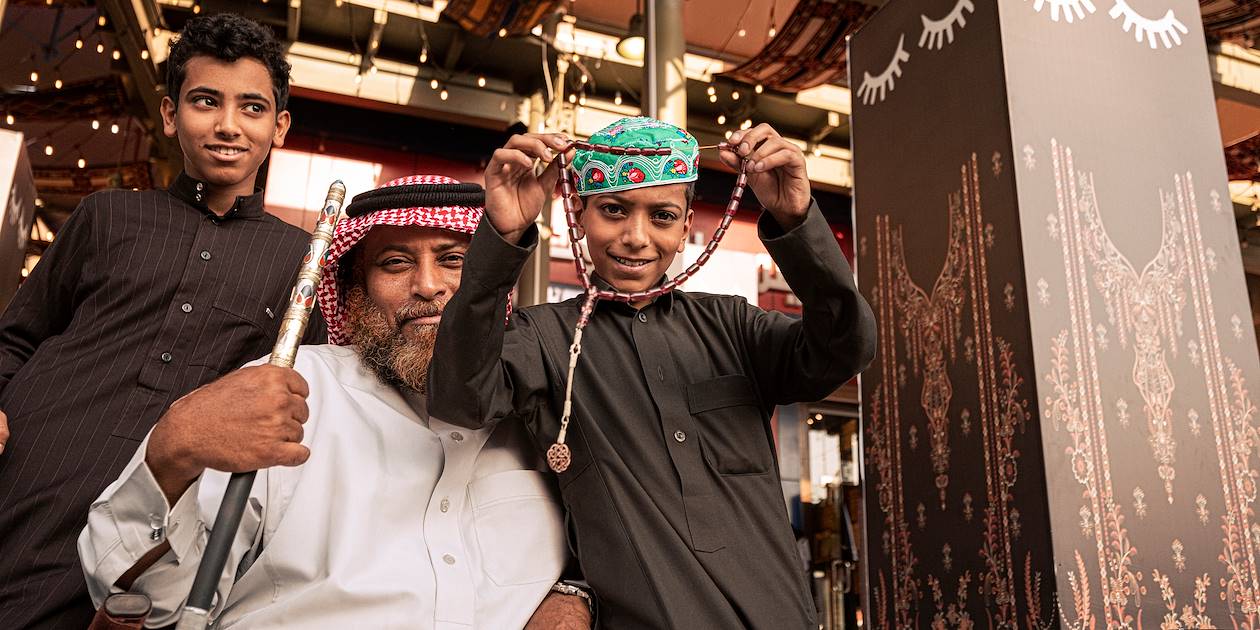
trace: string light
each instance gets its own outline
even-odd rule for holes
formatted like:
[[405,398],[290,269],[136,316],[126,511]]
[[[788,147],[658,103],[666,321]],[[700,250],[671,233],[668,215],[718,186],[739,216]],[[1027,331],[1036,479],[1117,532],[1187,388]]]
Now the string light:
[[580,76],[580,83],[584,85],[589,82],[588,81],[588,75],[584,73]]
[[621,105],[623,101],[620,91],[616,91],[613,101],[615,105]]
[[44,147],[44,152],[46,156],[51,156],[54,154],[54,150],[53,146],[50,144]]
[[106,24],[106,18],[104,15],[100,15],[97,22],[99,27],[104,27]]
[[449,98],[449,94],[447,89],[443,88],[440,93],[439,95],[441,100],[445,101]]
[[477,81],[477,85],[484,88],[486,85],[486,78],[483,76],[478,76]]
[[75,44],[75,48],[78,49],[82,49],[84,44],[83,40],[80,38],[76,38]]
[[746,119],[741,125],[740,129],[745,130],[751,128],[752,124],[752,123],[751,119]]
[[97,130],[100,128],[100,124],[99,120],[94,119],[91,123],[91,126],[93,130]]
[[716,89],[714,86],[710,85],[707,89],[707,94],[711,96],[715,95],[716,93]]
[[582,94],[578,99],[578,104],[582,106],[586,105],[586,98],[585,94]]
[[576,95],[572,93],[570,93],[568,99],[571,104],[572,104],[576,103],[577,99]]
[[431,89],[437,90],[439,87],[439,81],[435,78],[430,81],[430,85]]
[[193,7],[193,13],[196,14],[200,14],[201,10],[201,8],[200,4],[194,4]]
[[508,34],[508,32],[506,28],[501,28],[498,32],[498,37],[503,38]]
[[717,118],[717,123],[720,125],[724,125],[726,122],[726,116],[723,114],[719,114]]
[[362,80],[362,74],[356,74],[353,80],[356,85],[357,85],[361,84]]
[[112,134],[118,134],[120,129],[118,124],[114,123],[113,125],[112,123],[110,130]]
[[344,5],[343,0],[335,0],[335,6],[336,8],[340,8]]
[[96,52],[99,54],[103,54],[105,49],[103,43],[98,43],[96,48]]
[[63,85],[63,81],[59,78],[57,78],[54,82],[54,87],[57,89],[62,89]]
[[419,57],[419,63],[423,64],[427,62],[428,58],[428,54],[427,47],[421,49]]
[[369,74],[375,75],[377,72],[377,68],[374,64],[370,66],[368,70]]
[[78,168],[82,169],[86,168],[86,160],[81,157],[77,160],[77,164]]
[[758,94],[762,93],[764,89],[762,85],[760,84],[756,84],[754,88],[754,92]]
[[11,114],[7,114],[6,117],[6,124],[11,126],[15,124],[15,117]]
[[741,97],[740,92],[736,91],[733,91],[731,97],[734,100],[739,100]]
[[768,36],[771,38],[775,37],[775,36],[777,32],[776,28],[772,25],[769,29],[768,32]]
[[121,52],[117,49],[113,49],[112,53],[111,55],[114,60],[119,60],[121,57]]
[[149,53],[147,49],[147,48],[141,51],[140,55],[143,60],[148,60],[149,58]]
[[725,139],[729,140],[732,137],[733,133],[731,130],[726,130],[724,136],[725,134]]
[[738,32],[738,36],[741,37],[745,37],[746,35],[746,29],[742,28],[740,28]]
[[715,95],[709,95],[709,102],[714,103],[718,102],[717,101],[717,96]]
[[33,82],[38,82],[39,78],[38,72],[32,71],[29,76],[30,76],[30,80]]

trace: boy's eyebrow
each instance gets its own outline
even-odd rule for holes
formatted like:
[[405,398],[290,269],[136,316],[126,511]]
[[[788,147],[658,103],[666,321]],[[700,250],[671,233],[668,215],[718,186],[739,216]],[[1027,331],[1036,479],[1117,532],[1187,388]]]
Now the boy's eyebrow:
[[[673,201],[666,200],[650,203],[649,208],[656,209],[670,207],[679,209],[681,210],[683,206]],[[622,205],[633,205],[630,200],[615,193],[607,193],[604,197]]]
[[189,89],[187,92],[188,97],[194,94],[206,94],[217,98],[223,96],[221,91],[205,86],[198,86]]
[[238,94],[238,99],[243,100],[255,100],[270,103],[270,99],[261,93],[255,92],[249,92],[245,93]]

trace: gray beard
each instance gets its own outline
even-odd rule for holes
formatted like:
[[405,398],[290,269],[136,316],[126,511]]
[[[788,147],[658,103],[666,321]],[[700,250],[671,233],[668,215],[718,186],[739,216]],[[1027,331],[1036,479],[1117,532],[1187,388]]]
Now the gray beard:
[[[363,363],[376,374],[383,383],[399,388],[406,388],[425,394],[427,389],[427,376],[437,335],[437,325],[423,326],[414,337],[409,337],[403,332],[401,323],[389,320],[383,311],[369,299],[361,286],[354,286],[347,293],[345,301],[345,324],[348,338],[359,350]],[[429,315],[435,308],[439,311],[444,304],[428,305],[414,303],[404,306],[398,313],[403,316]]]

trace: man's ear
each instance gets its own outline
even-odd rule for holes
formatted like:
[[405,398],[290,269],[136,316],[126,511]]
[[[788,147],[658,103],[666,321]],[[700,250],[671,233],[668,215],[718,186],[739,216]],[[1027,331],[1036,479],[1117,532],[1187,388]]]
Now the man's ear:
[[164,135],[169,138],[173,138],[177,136],[176,113],[176,105],[170,96],[163,96],[160,106],[160,111],[162,119]]
[[688,208],[685,220],[683,234],[675,253],[683,253],[689,238],[694,217],[694,211]]
[[272,144],[273,148],[283,147],[285,138],[291,124],[291,116],[287,109],[277,114],[275,133],[274,131]]

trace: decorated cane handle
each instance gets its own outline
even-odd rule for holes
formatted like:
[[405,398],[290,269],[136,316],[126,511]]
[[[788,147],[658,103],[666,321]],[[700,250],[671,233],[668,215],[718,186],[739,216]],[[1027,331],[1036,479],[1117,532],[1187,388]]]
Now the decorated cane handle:
[[346,191],[344,184],[338,179],[330,187],[309,245],[308,252],[303,260],[282,321],[279,334],[271,355],[270,365],[283,367],[292,367],[316,301],[316,292],[322,278]]

